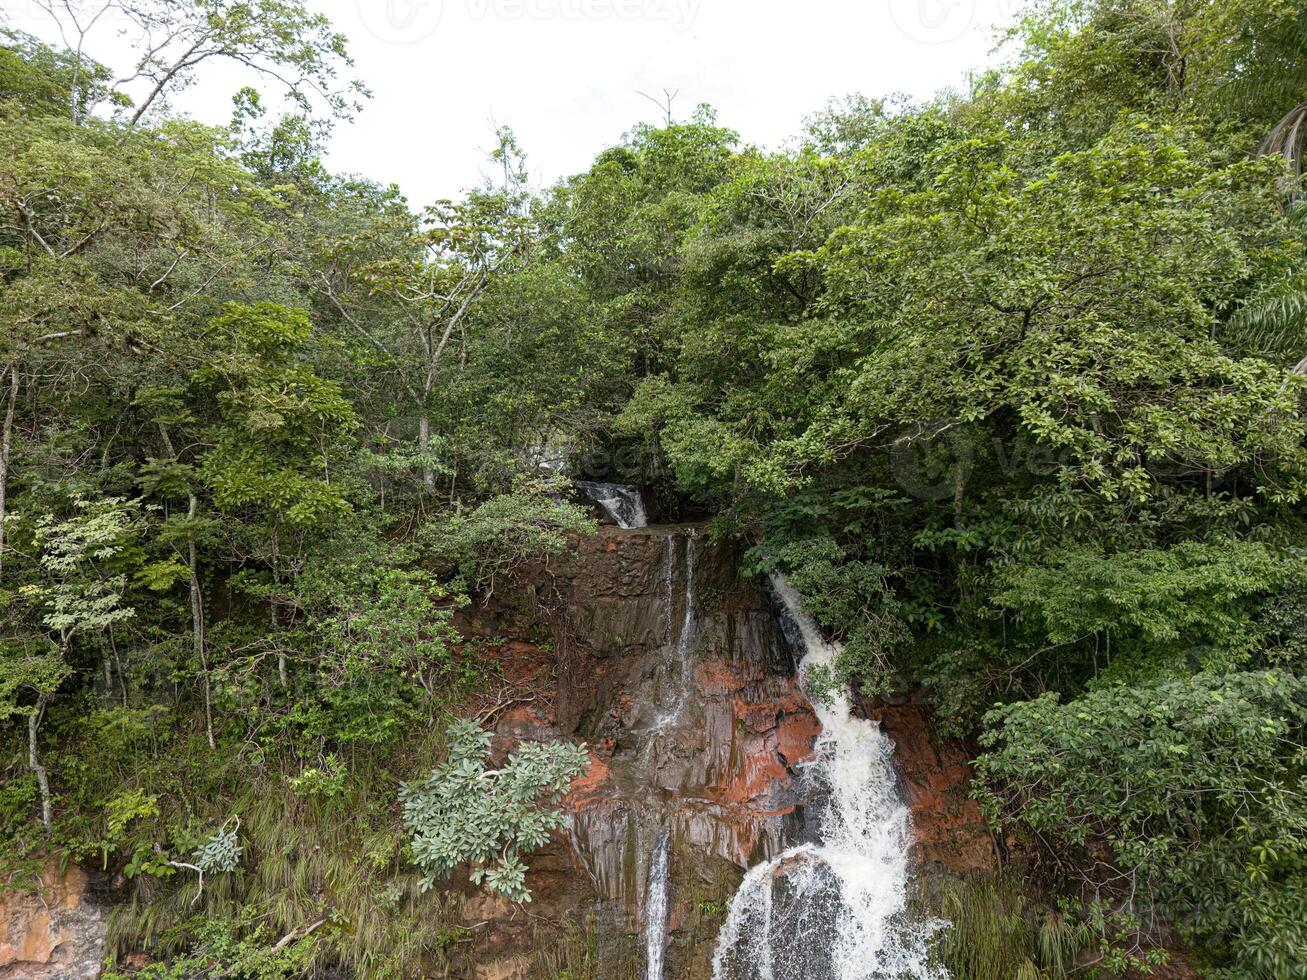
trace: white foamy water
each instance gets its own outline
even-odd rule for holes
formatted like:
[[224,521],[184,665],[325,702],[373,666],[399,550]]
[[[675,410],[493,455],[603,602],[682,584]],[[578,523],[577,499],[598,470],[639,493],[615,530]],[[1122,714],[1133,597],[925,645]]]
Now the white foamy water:
[[[674,667],[676,674],[675,685],[663,685],[670,690],[670,697],[660,693],[660,701],[664,702],[656,718],[654,726],[658,732],[679,720],[689,695],[694,672],[690,657],[697,635],[694,582],[695,539],[691,533],[685,536],[684,567],[685,582],[684,591],[684,613],[674,652],[674,657],[669,667]],[[667,608],[670,615],[671,605],[669,600]]]
[[[714,955],[714,980],[942,980],[948,974],[928,965],[927,941],[937,924],[910,921],[906,914],[908,810],[899,793],[892,764],[893,745],[875,722],[856,717],[846,692],[831,689],[812,701],[822,728],[807,775],[827,797],[818,810],[816,842],[793,847],[748,872],[733,900]],[[802,678],[834,667],[841,647],[824,639],[815,622],[803,612],[797,592],[779,575],[772,581],[804,653],[799,669]]]
[[669,906],[670,878],[670,834],[664,831],[657,839],[650,867],[645,910],[646,980],[663,980]]
[[647,526],[647,516],[639,489],[635,487],[615,484],[584,481],[577,481],[576,486],[590,499],[599,504],[620,527],[628,529],[643,528]]

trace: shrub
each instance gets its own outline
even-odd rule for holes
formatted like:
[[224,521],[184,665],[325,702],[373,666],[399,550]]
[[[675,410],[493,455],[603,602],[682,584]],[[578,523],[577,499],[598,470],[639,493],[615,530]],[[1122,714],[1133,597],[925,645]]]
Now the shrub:
[[1155,917],[1170,918],[1239,976],[1307,977],[1307,837],[1302,778],[1307,749],[1307,681],[1281,672],[1199,676],[1140,687],[1110,687],[1062,705],[1054,694],[996,709],[985,720],[994,728],[981,739],[986,751],[977,761],[978,795],[991,820],[1033,828],[1050,846],[1087,855],[1106,854],[1112,861],[1082,861],[1090,892],[1116,898],[1117,918],[1146,928]]
[[542,846],[563,820],[558,805],[571,780],[585,770],[588,756],[584,746],[564,743],[524,743],[499,770],[486,770],[492,737],[469,720],[459,720],[448,727],[449,750],[447,758],[424,779],[405,784],[400,791],[405,825],[411,835],[411,849],[415,860],[425,873],[422,884],[425,891],[463,862],[472,863],[471,880],[520,903],[531,899],[520,854]]

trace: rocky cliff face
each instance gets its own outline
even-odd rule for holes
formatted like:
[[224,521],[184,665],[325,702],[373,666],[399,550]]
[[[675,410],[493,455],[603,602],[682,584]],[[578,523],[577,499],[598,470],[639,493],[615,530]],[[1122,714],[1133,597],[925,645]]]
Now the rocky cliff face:
[[8,890],[0,895],[0,980],[79,980],[98,977],[105,948],[107,925],[104,911],[94,895],[89,876],[76,866],[62,872],[57,862],[50,861],[33,890]]
[[935,869],[959,873],[994,870],[999,865],[994,841],[975,801],[970,796],[969,755],[959,743],[937,737],[929,707],[918,702],[872,703],[864,706],[867,716],[878,721],[895,745],[895,761],[904,794],[912,815],[913,863],[922,873]]
[[[511,706],[494,723],[505,751],[518,738],[574,737],[588,742],[592,766],[568,796],[571,829],[532,863],[534,942],[542,924],[585,932],[603,977],[643,977],[650,951],[645,929],[659,909],[650,881],[667,890],[665,976],[687,978],[709,977],[712,950],[725,908],[744,870],[802,838],[805,795],[803,764],[811,755],[820,726],[795,677],[796,655],[780,630],[770,591],[740,576],[732,547],[710,543],[702,527],[662,527],[634,530],[607,527],[581,544],[578,556],[537,579],[516,615],[520,634],[549,623],[549,643],[515,641],[500,648],[507,678],[523,688],[541,688],[530,703]],[[924,866],[963,871],[994,867],[993,845],[967,789],[968,772],[962,748],[933,739],[928,710],[914,703],[864,706],[897,743],[904,793],[913,811],[914,855]],[[491,976],[534,976],[525,925],[499,915],[487,926],[481,949],[497,951]],[[669,836],[669,873],[664,884],[653,870],[660,836]],[[502,633],[505,609],[468,624],[488,636]],[[475,903],[469,914],[484,922],[488,909]]]
[[[747,865],[775,853],[801,828],[803,797],[799,769],[812,750],[818,725],[793,676],[794,657],[777,628],[769,598],[755,583],[741,579],[731,549],[709,543],[701,527],[606,529],[580,545],[580,554],[535,582],[537,606],[550,610],[552,688],[548,698],[505,712],[495,726],[506,742],[522,737],[574,737],[588,742],[592,763],[567,800],[571,831],[535,866],[529,882],[538,894],[532,912],[561,919],[584,908],[584,928],[596,933],[605,976],[640,976],[650,951],[642,937],[651,909],[666,901],[666,976],[705,976],[722,908]],[[517,642],[503,651],[508,674],[539,673],[540,648]],[[668,854],[666,881],[650,872],[660,840],[666,835]],[[651,877],[664,894],[650,895]]]

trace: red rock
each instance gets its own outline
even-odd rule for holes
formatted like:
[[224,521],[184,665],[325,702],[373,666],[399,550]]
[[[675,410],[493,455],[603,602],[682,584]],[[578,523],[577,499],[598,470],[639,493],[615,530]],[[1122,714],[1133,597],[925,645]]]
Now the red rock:
[[590,753],[589,765],[585,773],[575,778],[564,801],[565,807],[575,813],[611,791],[611,770],[605,761],[592,749]]
[[821,729],[816,717],[810,712],[783,715],[776,728],[776,749],[784,761],[791,769],[812,757],[815,749],[815,743]]
[[746,757],[735,777],[724,789],[723,802],[739,804],[747,803],[766,792],[774,783],[789,781],[793,776],[776,755],[766,749],[764,745],[754,743],[746,746]]
[[910,810],[916,860],[934,863],[954,871],[991,870],[999,867],[993,839],[976,803],[970,796],[971,774],[966,753],[960,745],[948,742],[938,743],[933,734],[929,707],[919,704],[877,704],[867,706],[868,716],[879,721],[895,744],[895,758]]
[[[811,757],[821,728],[797,681],[773,660],[777,628],[753,583],[741,583],[730,547],[696,536],[694,575],[699,597],[688,709],[650,746],[641,741],[664,704],[665,684],[677,679],[672,660],[683,615],[684,531],[669,544],[667,528],[633,532],[606,530],[578,542],[580,557],[560,561],[528,591],[542,606],[540,619],[523,624],[520,600],[485,612],[480,635],[503,636],[516,623],[535,635],[547,623],[555,634],[550,648],[518,639],[501,642],[496,651],[506,681],[536,696],[536,702],[505,708],[495,728],[505,742],[522,738],[571,738],[590,742],[590,766],[571,786],[563,804],[570,819],[568,832],[529,859],[528,885],[535,896],[530,917],[476,905],[488,924],[476,942],[476,961],[509,977],[522,950],[539,947],[535,927],[595,906],[618,933],[638,932],[646,866],[655,836],[662,828],[674,828],[673,872],[730,890],[735,874],[762,855],[777,853],[786,840],[789,817],[805,800],[795,767]],[[918,857],[953,868],[989,867],[994,863],[989,835],[968,790],[966,758],[958,747],[933,744],[928,710],[910,704],[877,706],[875,713],[900,747],[898,760],[912,813]],[[691,921],[688,891],[674,894],[669,920],[674,931]],[[674,959],[668,976],[699,976],[704,971],[688,972]],[[669,588],[668,555],[677,561]]]
[[700,665],[697,672],[698,693],[703,696],[716,696],[729,695],[738,691],[744,686],[737,672],[726,661],[714,659]]
[[733,702],[736,718],[752,732],[760,734],[770,732],[776,728],[778,711],[774,704],[748,704],[737,699]]

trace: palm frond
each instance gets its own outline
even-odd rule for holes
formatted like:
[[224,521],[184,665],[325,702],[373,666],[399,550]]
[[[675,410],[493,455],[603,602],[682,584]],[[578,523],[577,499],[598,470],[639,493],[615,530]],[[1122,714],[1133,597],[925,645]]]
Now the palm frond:
[[1230,343],[1244,353],[1261,355],[1280,363],[1295,363],[1307,353],[1307,272],[1297,272],[1255,293],[1231,318],[1227,327]]
[[1287,161],[1294,177],[1299,179],[1302,175],[1304,158],[1307,140],[1307,101],[1297,105],[1278,121],[1259,148],[1258,155],[1263,156],[1279,155]]

